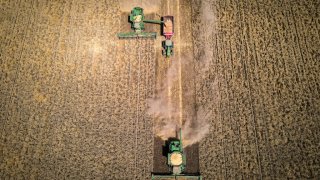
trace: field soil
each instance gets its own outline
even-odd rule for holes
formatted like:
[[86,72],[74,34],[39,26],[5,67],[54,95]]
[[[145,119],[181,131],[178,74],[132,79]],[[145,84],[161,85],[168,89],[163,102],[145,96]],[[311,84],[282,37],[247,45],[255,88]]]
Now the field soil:
[[[168,102],[178,109],[178,119],[183,123],[191,119],[194,126],[199,122],[210,125],[209,133],[199,142],[185,148],[187,159],[186,173],[201,173],[205,179],[316,179],[320,177],[320,32],[319,1],[253,0],[187,0],[135,1],[115,0],[101,1],[89,0],[55,1],[1,0],[0,8],[0,179],[151,179],[151,172],[169,172],[162,150],[165,141],[155,135],[155,127],[160,118],[148,113],[149,101],[159,93],[159,89],[168,88]],[[116,33],[129,32],[128,7],[145,6],[147,19],[158,19],[165,14],[175,16],[174,57],[164,58],[161,51],[161,41],[165,39],[159,35],[156,39],[118,39]],[[168,69],[177,64],[175,80],[171,87],[162,87],[168,79]],[[146,24],[146,31],[160,33],[160,25]],[[198,127],[195,134],[202,134]]]

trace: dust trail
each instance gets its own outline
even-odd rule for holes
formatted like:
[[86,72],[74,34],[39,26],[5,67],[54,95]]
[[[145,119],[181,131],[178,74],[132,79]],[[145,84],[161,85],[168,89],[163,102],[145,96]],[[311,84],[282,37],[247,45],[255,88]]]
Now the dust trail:
[[201,42],[201,47],[197,48],[201,50],[199,61],[200,60],[199,66],[200,64],[201,68],[200,66],[200,71],[199,73],[203,75],[207,73],[205,72],[208,71],[210,66],[209,65],[212,60],[213,56],[213,48],[210,47],[210,43],[212,42],[213,34],[215,33],[215,29],[217,26],[217,22],[216,17],[213,11],[214,7],[211,7],[211,4],[215,3],[215,0],[203,0],[202,2],[201,0],[200,13],[200,21],[201,19],[199,26],[201,27],[198,31],[199,38],[202,43]]
[[[213,53],[213,49],[210,45],[217,26],[214,6],[215,0],[202,0],[200,5],[199,14],[200,22],[197,26],[202,27],[196,30],[195,34],[197,34],[197,40],[200,41],[197,45],[197,49],[201,51],[199,54],[195,54],[197,70],[196,71],[196,78],[197,84],[205,84],[207,80],[207,74],[211,74],[209,72],[211,63],[214,57]],[[210,127],[209,119],[212,115],[212,111],[208,110],[208,107],[206,107],[206,104],[202,104],[196,101],[196,108],[194,117],[188,117],[182,128],[184,137],[183,135],[184,147],[198,142],[202,139],[209,133]],[[210,80],[210,84],[212,95],[219,102],[218,86],[218,82],[216,78],[214,81]]]
[[120,8],[121,11],[125,12],[129,12],[135,7],[142,7],[144,9],[144,13],[148,14],[149,13],[157,12],[159,10],[161,2],[160,0],[119,0]]
[[[200,107],[196,110],[195,115],[187,115],[191,113],[181,110],[184,115],[184,121],[182,125],[180,118],[181,118],[180,102],[175,103],[171,102],[171,88],[179,84],[180,79],[179,75],[180,63],[182,63],[182,67],[192,65],[192,56],[181,56],[181,62],[177,61],[173,61],[170,67],[167,72],[165,81],[161,85],[162,88],[158,89],[155,98],[151,98],[146,101],[149,107],[147,111],[148,114],[155,116],[155,121],[154,126],[155,134],[165,140],[171,137],[176,137],[176,132],[177,128],[182,128],[183,134],[183,144],[185,147],[193,144],[201,140],[209,131],[209,124],[207,120],[211,113],[206,112],[204,107]],[[193,98],[194,92],[185,91],[183,98]]]
[[[215,33],[215,30],[217,26],[214,6],[215,0],[202,0],[200,5],[199,14],[200,24],[195,25],[201,27],[196,30],[195,34],[197,34],[197,40],[200,41],[197,45],[197,49],[201,51],[199,54],[195,54],[197,70],[196,71],[196,78],[197,84],[203,84],[208,83],[207,80],[208,76],[212,61],[214,57],[213,53],[213,49],[210,44]],[[209,119],[212,115],[212,111],[208,110],[206,103],[204,104],[196,102],[196,108],[194,117],[190,117],[186,121],[182,128],[184,136],[183,139],[185,147],[186,146],[199,142],[202,139],[209,133],[210,127]],[[219,102],[218,86],[218,82],[216,77],[214,81],[210,80],[210,84],[212,95]]]
[[[171,79],[167,78],[168,87],[167,88],[168,94],[167,92],[168,98],[168,106],[172,107],[173,106],[172,103],[172,97],[171,99],[172,95],[172,89],[171,91],[172,85],[172,83],[171,85],[170,80]],[[169,121],[171,121],[171,117],[172,115],[170,111],[169,117]],[[170,61],[167,61],[167,65],[169,68],[170,64]]]
[[161,88],[157,89],[157,92],[154,98],[147,99],[147,103],[149,107],[147,113],[151,115],[155,116],[155,134],[165,140],[170,137],[175,137],[177,127],[181,127],[180,118],[180,112],[179,105],[175,103],[171,102],[172,91],[172,87],[173,87],[178,83],[179,79],[178,73],[179,73],[179,61],[172,61],[171,66],[167,69],[166,77],[162,83],[161,81]]
[[[181,71],[184,71],[183,67],[193,66],[197,62],[198,69],[196,72],[197,80],[201,84],[205,79],[205,75],[209,69],[213,56],[212,49],[208,43],[214,32],[213,28],[215,25],[215,18],[214,14],[211,10],[209,1],[201,1],[200,14],[199,18],[201,19],[200,27],[197,34],[199,34],[201,42],[201,51],[197,56],[195,61],[193,61],[193,56],[182,52],[178,59],[173,60],[171,66],[167,69],[166,78],[161,84],[161,88],[156,91],[155,98],[149,99],[147,101],[149,108],[147,112],[149,114],[155,116],[155,134],[165,140],[171,137],[175,137],[177,128],[182,128],[183,134],[183,143],[185,147],[198,142],[209,132],[210,126],[208,122],[212,112],[208,111],[206,107],[201,105],[197,105],[194,113],[186,112],[187,111],[186,107],[182,107],[182,96],[179,95],[179,102],[168,102],[171,101],[170,97],[172,93],[170,89],[179,85],[178,89],[182,90],[181,79]],[[193,98],[195,92],[191,90],[187,90],[183,92],[183,98]],[[216,82],[211,83],[212,91],[216,91],[215,87],[217,87],[217,80]],[[192,81],[193,79],[184,78],[186,81]],[[182,112],[184,121],[182,124]],[[179,47],[175,50],[179,51]]]

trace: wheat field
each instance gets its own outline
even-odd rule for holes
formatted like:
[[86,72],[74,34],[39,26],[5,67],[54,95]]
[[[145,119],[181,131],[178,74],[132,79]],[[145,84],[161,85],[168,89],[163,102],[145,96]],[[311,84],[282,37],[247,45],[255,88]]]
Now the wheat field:
[[[118,40],[116,33],[130,31],[130,25],[127,21],[128,12],[124,11],[123,0],[53,0],[0,0],[0,7],[0,129],[0,179],[151,179],[151,172],[167,172],[166,159],[162,154],[163,140],[154,133],[161,119],[148,113],[148,100],[158,96],[161,89],[166,89],[168,103],[177,109],[168,120],[179,119],[182,123],[189,122],[192,132],[187,132],[188,139],[198,139],[185,149],[187,156],[187,172],[194,173],[200,172],[205,180],[218,179],[318,179],[320,175],[320,79],[320,2],[316,0],[301,1],[297,0],[184,0],[134,1],[151,8],[145,16],[153,20],[167,14],[175,16],[174,57],[167,59],[161,55],[161,35],[154,39],[136,39]],[[147,24],[145,30],[160,33],[160,26]],[[209,132],[203,136],[200,131],[209,124]]]

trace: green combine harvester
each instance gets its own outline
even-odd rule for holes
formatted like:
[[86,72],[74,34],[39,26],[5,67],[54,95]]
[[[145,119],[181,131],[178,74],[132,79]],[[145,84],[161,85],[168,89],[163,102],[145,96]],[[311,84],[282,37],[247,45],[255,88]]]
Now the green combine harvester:
[[129,19],[129,20],[131,24],[131,29],[135,31],[134,32],[120,33],[118,33],[118,37],[121,38],[156,38],[157,34],[156,32],[143,32],[145,28],[144,23],[162,24],[162,20],[145,20],[145,17],[143,12],[143,8],[139,7],[134,7],[130,14]]
[[167,164],[170,170],[171,174],[155,174],[157,173],[152,174],[152,180],[161,179],[185,179],[202,180],[201,176],[197,174],[185,174],[184,172],[186,165],[186,157],[183,149],[182,140],[182,131],[180,128],[179,135],[179,139],[170,140],[169,142],[167,158]]
[[145,17],[143,12],[143,8],[139,7],[134,7],[131,11],[130,15],[129,16],[129,21],[131,24],[131,29],[134,30],[133,32],[119,33],[117,35],[120,39],[135,38],[154,38],[154,40],[157,36],[157,32],[144,32],[145,28],[145,23],[148,23],[157,24],[161,25],[162,33],[162,34],[165,38],[165,41],[162,41],[162,45],[163,49],[162,51],[164,56],[168,58],[169,57],[173,55],[173,43],[171,39],[174,33],[174,27],[173,20],[174,20],[173,16],[164,16],[159,20],[145,20]]

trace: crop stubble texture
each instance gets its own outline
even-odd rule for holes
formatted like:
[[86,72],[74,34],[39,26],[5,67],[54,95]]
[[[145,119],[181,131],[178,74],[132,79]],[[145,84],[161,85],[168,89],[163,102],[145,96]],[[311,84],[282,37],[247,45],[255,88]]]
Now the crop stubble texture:
[[[115,35],[118,31],[129,30],[123,27],[126,22],[125,16],[120,12],[118,1],[22,1],[1,1],[0,20],[1,24],[0,35],[1,40],[0,51],[0,119],[1,123],[0,156],[0,179],[10,178],[31,179],[89,179],[94,177],[101,179],[148,179],[153,168],[153,150],[152,117],[145,114],[146,108],[145,100],[154,94],[156,83],[160,81],[168,65],[158,58],[158,40],[127,40],[119,43]],[[208,1],[207,5],[215,16],[215,25],[208,29],[209,34],[202,34],[201,20],[197,16],[201,10],[201,1],[192,0],[181,3],[181,7],[191,4],[192,10],[192,19],[187,16],[192,23],[195,75],[195,98],[184,99],[185,107],[190,109],[193,101],[208,112],[211,126],[210,134],[200,144],[200,169],[205,179],[300,178],[319,178],[320,96],[319,69],[320,65],[319,12],[319,1],[244,1]],[[200,70],[203,54],[208,52],[212,54],[209,67],[206,71]],[[182,71],[183,89],[193,85],[186,71]],[[182,13],[180,22],[187,22]],[[187,12],[188,6],[181,12]],[[204,53],[204,44],[208,48]]]
[[[319,72],[320,64],[319,13],[319,1],[215,1],[205,1],[215,16],[215,22],[210,34],[197,36],[204,31],[196,28],[205,26],[200,19],[194,19],[193,23],[201,23],[193,27],[195,54],[199,64],[204,53],[211,52],[210,67],[205,73],[197,74],[197,105],[205,106],[210,114],[211,130],[209,135],[200,145],[200,169],[206,179],[223,179],[302,178],[319,178],[320,163],[319,154],[320,146],[319,135],[320,121]],[[193,1],[193,15],[201,13],[201,1]],[[197,72],[201,72],[200,66],[196,64]],[[204,51],[203,46],[211,48]]]

